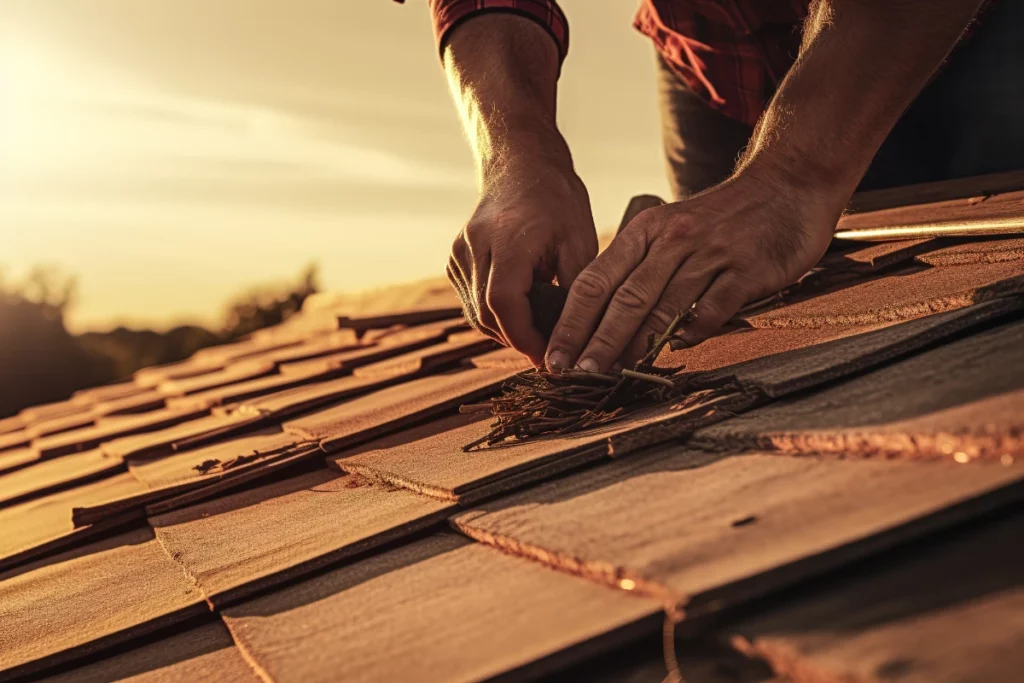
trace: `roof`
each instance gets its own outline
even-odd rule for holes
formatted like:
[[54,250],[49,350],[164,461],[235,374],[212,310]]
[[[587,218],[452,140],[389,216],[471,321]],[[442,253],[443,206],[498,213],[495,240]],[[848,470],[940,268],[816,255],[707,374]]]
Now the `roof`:
[[[420,284],[362,296],[316,296],[289,322],[172,365],[141,370],[130,382],[79,392],[64,402],[30,408],[0,426],[0,681],[14,678],[278,681],[662,680],[669,671],[688,680],[1007,680],[1024,667],[1024,591],[1021,587],[1024,460],[1024,237],[1008,234],[874,243],[836,242],[817,269],[783,296],[749,308],[727,333],[692,349],[666,352],[658,363],[685,367],[688,398],[640,410],[589,430],[463,452],[488,431],[489,418],[457,409],[495,394],[526,362],[467,328],[445,283]],[[910,225],[975,225],[1024,218],[1024,193],[957,197],[957,185],[868,196],[840,227],[848,231]],[[920,197],[943,202],[884,209]]]

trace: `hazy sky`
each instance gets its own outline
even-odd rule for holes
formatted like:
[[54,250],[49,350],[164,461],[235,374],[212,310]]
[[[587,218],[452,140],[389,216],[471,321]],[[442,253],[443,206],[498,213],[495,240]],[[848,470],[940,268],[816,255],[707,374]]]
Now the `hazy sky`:
[[[180,321],[214,321],[227,298],[253,284],[291,279],[311,260],[320,263],[325,288],[354,291],[443,273],[448,247],[476,200],[472,166],[439,66],[424,0],[287,0],[0,0],[0,267],[14,277],[36,263],[56,264],[79,276],[80,300],[70,322],[78,328],[107,326],[116,322],[163,327]],[[640,192],[668,193],[660,153],[651,45],[629,25],[637,3],[620,0],[561,0],[572,25],[572,47],[561,78],[559,119],[589,189],[599,228],[614,227],[629,197]]]

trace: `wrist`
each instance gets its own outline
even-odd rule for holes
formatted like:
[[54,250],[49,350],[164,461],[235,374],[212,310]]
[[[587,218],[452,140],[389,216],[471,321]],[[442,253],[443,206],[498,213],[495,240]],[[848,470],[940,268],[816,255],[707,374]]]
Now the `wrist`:
[[533,122],[523,125],[511,124],[502,128],[500,135],[493,136],[490,153],[478,155],[481,191],[485,194],[490,194],[513,183],[519,186],[530,186],[540,182],[559,182],[560,178],[572,182],[579,182],[568,145],[554,125]]
[[843,172],[833,172],[810,159],[797,156],[760,153],[750,157],[741,164],[734,177],[746,179],[763,186],[780,197],[787,197],[808,206],[831,210],[840,213],[855,189],[858,179]]

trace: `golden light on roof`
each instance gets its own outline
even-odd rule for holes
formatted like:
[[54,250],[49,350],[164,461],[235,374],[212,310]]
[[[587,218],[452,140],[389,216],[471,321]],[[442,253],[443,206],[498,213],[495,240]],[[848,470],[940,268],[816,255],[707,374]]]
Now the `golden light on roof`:
[[636,582],[631,579],[626,578],[619,580],[618,585],[624,590],[630,591],[634,590],[636,586]]
[[1000,463],[1005,466],[1011,466],[1014,462],[1014,457],[1008,453],[1006,454],[1002,454],[1000,458]]
[[957,451],[953,457],[956,462],[961,464],[965,464],[969,462],[971,458],[966,452],[962,451]]

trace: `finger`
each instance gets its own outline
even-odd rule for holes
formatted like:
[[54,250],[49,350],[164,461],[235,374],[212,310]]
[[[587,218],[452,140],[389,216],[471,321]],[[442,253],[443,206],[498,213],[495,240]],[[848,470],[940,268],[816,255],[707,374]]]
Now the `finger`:
[[474,328],[495,341],[503,343],[499,336],[485,329],[480,325],[476,314],[474,308],[470,302],[467,290],[453,263],[449,263],[447,270],[448,279],[456,290],[457,294],[462,302],[465,315],[467,322]]
[[728,270],[717,276],[697,302],[693,310],[692,320],[680,336],[688,346],[696,345],[718,332],[745,304],[749,297],[746,282],[736,271]]
[[674,294],[666,289],[680,268],[685,268],[686,254],[678,247],[670,248],[661,241],[656,239],[647,256],[614,293],[596,329],[580,355],[579,367],[593,371],[604,372],[617,361],[657,304],[669,308]]
[[580,273],[570,289],[567,301],[547,348],[547,365],[550,370],[556,371],[572,367],[596,327],[611,297],[618,288],[644,259],[647,253],[647,230],[641,225],[620,234],[604,252]]
[[647,317],[621,357],[622,362],[630,366],[642,358],[647,353],[650,336],[659,337],[665,333],[680,314],[685,314],[702,295],[720,271],[709,267],[703,267],[692,257],[680,267],[666,287],[661,299]]
[[495,316],[487,302],[487,292],[489,284],[491,265],[490,253],[480,253],[473,263],[473,280],[470,295],[477,313],[481,330],[499,341],[502,345],[509,346],[508,341],[503,334]]
[[542,365],[545,348],[545,340],[534,327],[528,293],[533,283],[534,267],[529,261],[517,260],[493,260],[491,267],[486,302],[508,344],[525,355],[537,366]]

